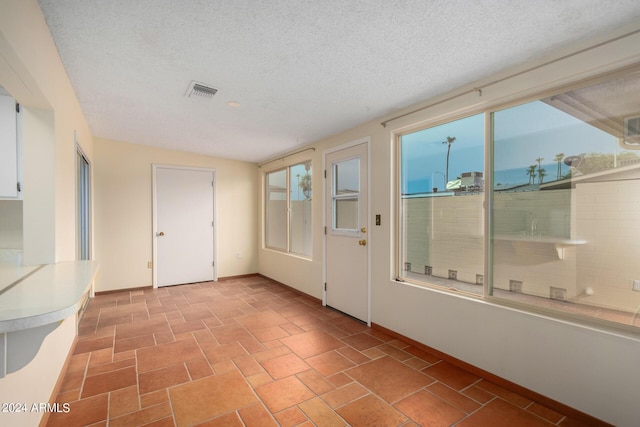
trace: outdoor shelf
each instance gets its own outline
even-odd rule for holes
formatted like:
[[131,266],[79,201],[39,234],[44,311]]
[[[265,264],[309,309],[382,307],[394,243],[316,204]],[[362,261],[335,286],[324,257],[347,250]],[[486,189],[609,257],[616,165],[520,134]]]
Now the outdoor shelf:
[[510,234],[494,235],[492,239],[502,241],[508,241],[513,243],[534,244],[538,244],[553,245],[559,260],[565,260],[565,248],[586,244],[587,240],[549,236],[524,234],[520,233],[518,234]]

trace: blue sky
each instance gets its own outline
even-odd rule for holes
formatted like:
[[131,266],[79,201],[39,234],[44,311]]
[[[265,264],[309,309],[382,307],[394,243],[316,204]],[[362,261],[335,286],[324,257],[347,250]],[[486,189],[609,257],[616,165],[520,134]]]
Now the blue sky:
[[[554,158],[559,152],[568,156],[594,152],[612,153],[625,151],[618,147],[616,138],[541,101],[536,101],[494,113],[494,167],[496,171],[518,168],[526,168],[536,163],[538,157],[543,158],[542,165],[546,168],[549,178],[555,178],[555,165]],[[443,192],[446,167],[447,144],[442,144],[449,136],[457,138],[451,147],[449,166],[449,181],[453,180],[463,172],[484,171],[484,113],[402,136],[402,163],[404,168],[402,190],[404,194],[431,192],[432,187],[436,186]],[[527,175],[523,173],[523,181],[527,181]]]

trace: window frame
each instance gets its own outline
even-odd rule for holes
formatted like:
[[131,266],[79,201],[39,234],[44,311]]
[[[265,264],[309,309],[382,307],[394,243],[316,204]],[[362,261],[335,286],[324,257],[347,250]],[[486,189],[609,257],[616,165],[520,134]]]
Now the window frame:
[[[628,74],[640,71],[640,64],[636,63],[624,67],[602,72],[590,77],[577,79],[540,90],[533,90],[523,96],[510,98],[506,101],[497,100],[466,109],[452,108],[452,114],[438,114],[436,120],[426,120],[396,129],[391,131],[391,141],[394,145],[395,158],[393,162],[395,170],[395,193],[392,197],[396,217],[394,229],[395,259],[393,263],[395,282],[401,284],[408,284],[447,293],[452,296],[470,298],[479,302],[488,303],[561,320],[575,322],[582,325],[589,325],[617,332],[621,331],[635,335],[640,334],[640,325],[636,326],[593,316],[500,297],[492,294],[493,274],[493,210],[494,206],[493,169],[494,143],[493,139],[494,125],[493,121],[494,113],[511,108],[594,85]],[[483,199],[484,229],[482,239],[482,245],[484,253],[483,290],[481,295],[432,283],[409,278],[402,275],[404,268],[402,232],[403,227],[402,190],[402,161],[401,140],[402,136],[455,121],[481,113],[484,114],[484,186]]]
[[[292,212],[292,206],[291,169],[297,166],[310,164],[308,172],[312,177],[313,169],[313,162],[311,158],[304,158],[295,161],[289,162],[286,165],[272,168],[264,171],[263,176],[263,248],[285,254],[306,259],[312,259],[313,255],[313,209],[311,212],[311,225],[309,229],[309,239],[311,239],[310,248],[310,253],[306,254],[293,251],[291,239],[292,235],[292,222],[291,218]],[[269,210],[269,198],[270,194],[269,187],[269,174],[285,171],[285,189],[284,189],[286,204],[286,248],[282,248],[273,246],[269,246],[269,239],[268,235],[269,229],[269,221],[272,213]],[[308,199],[311,201],[313,197],[313,181],[312,179],[311,192],[311,197]]]
[[329,231],[332,235],[353,237],[360,236],[360,231],[362,224],[357,224],[355,228],[339,228],[336,223],[337,208],[336,203],[340,200],[352,200],[355,198],[357,201],[357,219],[359,221],[362,210],[362,200],[361,181],[358,182],[358,188],[356,192],[352,192],[341,195],[336,193],[336,186],[338,185],[337,172],[337,167],[339,163],[345,163],[356,159],[358,163],[358,172],[361,166],[359,157],[351,157],[342,160],[338,163],[331,163],[329,169],[329,173],[331,173],[333,186],[330,190],[332,207],[331,211],[333,215],[329,222],[330,226]]

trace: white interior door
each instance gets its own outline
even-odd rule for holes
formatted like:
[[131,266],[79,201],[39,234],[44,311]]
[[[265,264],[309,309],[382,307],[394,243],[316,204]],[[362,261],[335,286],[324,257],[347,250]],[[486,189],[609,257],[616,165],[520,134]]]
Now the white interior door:
[[215,280],[214,243],[214,171],[199,169],[185,169],[160,166],[155,166],[155,225],[154,229],[155,251],[155,286],[164,286]]
[[326,285],[325,300],[327,305],[368,323],[369,315],[368,241],[367,237],[368,219],[368,143],[363,143],[326,154],[325,162],[327,167],[326,196],[326,218],[327,222],[326,249]]

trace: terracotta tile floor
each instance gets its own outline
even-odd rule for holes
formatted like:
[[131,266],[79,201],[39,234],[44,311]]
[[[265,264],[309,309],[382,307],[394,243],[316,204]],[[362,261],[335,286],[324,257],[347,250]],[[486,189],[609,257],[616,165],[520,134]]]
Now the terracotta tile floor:
[[79,339],[62,382],[57,402],[70,404],[71,412],[51,414],[48,426],[283,426],[416,426],[577,426],[578,422],[439,359],[435,356],[372,329],[266,278],[253,277],[172,287],[119,292],[96,296],[90,303],[79,326]]

